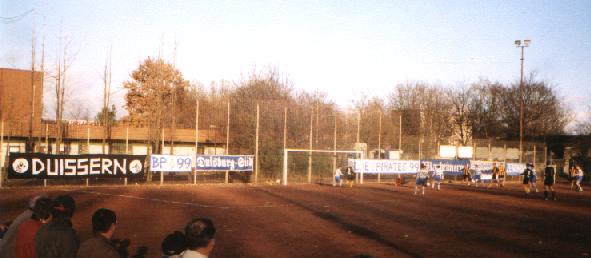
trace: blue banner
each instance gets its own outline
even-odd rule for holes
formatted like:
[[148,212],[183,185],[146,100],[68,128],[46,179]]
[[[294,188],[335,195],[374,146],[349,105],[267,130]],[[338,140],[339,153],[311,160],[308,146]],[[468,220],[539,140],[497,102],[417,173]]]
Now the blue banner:
[[253,171],[253,165],[254,155],[197,155],[195,162],[195,167],[197,171]]
[[463,175],[463,169],[465,165],[469,165],[471,161],[467,160],[455,160],[437,159],[433,159],[431,160],[421,160],[421,164],[425,165],[428,169],[430,171],[434,171],[435,169],[435,165],[440,165],[445,175]]

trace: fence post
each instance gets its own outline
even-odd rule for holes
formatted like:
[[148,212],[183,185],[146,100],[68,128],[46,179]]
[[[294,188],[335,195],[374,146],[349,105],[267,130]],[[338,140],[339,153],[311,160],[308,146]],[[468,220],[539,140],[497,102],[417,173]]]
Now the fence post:
[[314,117],[312,112],[311,114],[310,121],[309,146],[308,163],[308,176],[307,180],[308,184],[310,184],[312,180],[311,181],[312,171],[312,159],[313,139],[313,119]]
[[[196,105],[195,124],[195,153],[193,159],[194,157],[196,160],[196,156],[198,155],[198,147],[199,131],[198,127],[199,123],[199,101],[197,97],[196,100]],[[197,169],[196,166],[193,172],[193,184],[196,185],[197,175]]]
[[6,161],[5,162],[6,155],[2,152],[4,136],[4,121],[3,118],[0,122],[0,156],[1,156],[3,161],[1,165],[0,163],[0,188],[2,188],[4,179],[3,173]]
[[288,149],[284,149],[283,172],[283,178],[282,183],[283,185],[287,185],[287,176],[288,158]]
[[[227,117],[226,136],[226,155],[229,155],[229,144],[230,126],[230,103],[228,100],[227,107]],[[230,172],[226,170],[225,173],[225,184],[228,184],[229,173]]]
[[[87,124],[87,139],[88,153],[90,149],[90,126],[91,125]],[[88,176],[85,180],[86,185],[88,188],[89,184],[89,180]],[[105,147],[104,149],[104,145],[103,143],[102,149],[103,155],[104,153]]]
[[[127,124],[126,129],[126,151],[125,151],[128,156],[129,154],[129,128]],[[128,179],[126,176],[124,179],[124,185],[127,185],[128,183]]]
[[[255,184],[258,184],[259,160],[259,150],[258,152],[259,146],[259,123],[260,107],[258,103],[257,102],[256,115],[256,124],[255,143]],[[287,163],[287,161],[284,162]]]

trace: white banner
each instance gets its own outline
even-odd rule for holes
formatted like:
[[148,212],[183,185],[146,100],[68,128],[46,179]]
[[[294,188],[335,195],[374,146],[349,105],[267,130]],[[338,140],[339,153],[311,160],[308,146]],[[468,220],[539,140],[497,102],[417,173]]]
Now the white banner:
[[349,159],[349,164],[353,169],[355,173],[361,173],[374,174],[378,173],[389,174],[406,174],[415,173],[419,171],[420,165],[420,160],[396,160],[374,159]]
[[193,161],[192,156],[184,155],[150,155],[150,171],[177,172],[192,172],[192,167]]
[[515,176],[517,175],[521,175],[526,168],[526,164],[524,163],[506,163],[505,170],[506,168],[507,175]]
[[[496,163],[497,167],[498,168],[502,163],[502,162],[482,161],[475,160],[471,160],[470,163],[470,168],[475,170],[477,169],[482,172],[487,173],[491,173],[492,171],[493,163]],[[475,167],[478,166],[478,168]]]

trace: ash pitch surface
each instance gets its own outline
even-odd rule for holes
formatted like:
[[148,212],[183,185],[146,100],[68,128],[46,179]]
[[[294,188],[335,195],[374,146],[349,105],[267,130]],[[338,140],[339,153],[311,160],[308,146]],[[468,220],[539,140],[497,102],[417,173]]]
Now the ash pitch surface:
[[556,201],[544,201],[542,192],[525,195],[518,183],[501,188],[468,187],[461,184],[444,184],[441,191],[427,190],[425,196],[414,196],[412,187],[367,183],[349,188],[336,188],[322,185],[266,186],[230,185],[176,185],[162,186],[21,188],[0,190],[0,222],[9,221],[21,213],[29,197],[42,192],[52,197],[68,193],[77,201],[77,210],[73,218],[74,226],[83,242],[91,236],[91,216],[96,209],[104,207],[114,210],[118,216],[118,223],[114,239],[129,239],[128,258],[140,253],[145,257],[161,257],[160,244],[164,237],[175,230],[182,230],[186,223],[194,217],[210,217],[217,227],[216,246],[210,257],[351,257],[362,254],[380,257],[583,257],[591,255],[591,194],[587,192],[572,192],[566,184],[557,186],[560,200]]

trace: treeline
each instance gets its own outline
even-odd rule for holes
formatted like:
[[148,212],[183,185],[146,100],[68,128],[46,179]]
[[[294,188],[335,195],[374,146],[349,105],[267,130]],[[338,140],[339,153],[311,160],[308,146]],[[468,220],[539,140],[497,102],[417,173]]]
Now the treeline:
[[[415,82],[397,85],[381,97],[360,96],[351,106],[339,107],[326,93],[298,91],[290,81],[273,70],[250,74],[246,79],[236,82],[220,81],[207,87],[199,83],[187,81],[173,65],[161,59],[148,58],[131,75],[131,79],[123,84],[126,89],[126,107],[129,115],[123,119],[135,125],[150,127],[152,145],[156,153],[160,151],[160,131],[164,128],[195,128],[197,101],[199,106],[199,128],[213,130],[225,134],[227,125],[228,103],[230,107],[230,153],[254,153],[255,140],[257,104],[260,108],[259,117],[259,139],[261,159],[282,156],[284,128],[287,124],[287,146],[291,148],[309,148],[311,135],[312,149],[333,149],[335,135],[338,149],[351,149],[356,141],[368,143],[368,149],[396,149],[400,146],[406,152],[409,139],[426,145],[443,144],[470,144],[473,138],[485,138],[519,140],[519,126],[520,88],[518,82],[509,85],[483,80],[462,86],[452,86]],[[532,73],[524,80],[524,134],[526,138],[561,133],[571,118],[553,88]],[[225,143],[225,138],[217,140]],[[267,164],[264,159],[260,164]],[[267,163],[279,162],[274,160]]]

